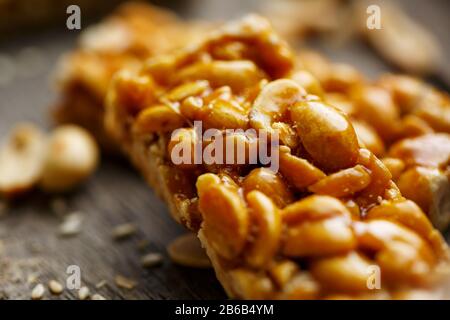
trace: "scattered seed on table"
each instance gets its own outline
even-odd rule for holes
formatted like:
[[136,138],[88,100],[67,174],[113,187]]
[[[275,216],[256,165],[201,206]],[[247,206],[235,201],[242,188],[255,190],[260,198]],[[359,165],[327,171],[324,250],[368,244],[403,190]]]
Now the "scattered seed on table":
[[62,285],[58,281],[54,280],[50,280],[48,284],[49,289],[52,294],[58,295],[62,293],[64,289]]
[[142,267],[146,268],[150,268],[156,266],[161,265],[163,261],[163,257],[161,254],[157,253],[149,253],[141,257],[141,263]]
[[98,290],[99,289],[103,287],[107,284],[107,281],[106,280],[102,280],[96,284],[95,286]]
[[137,230],[134,224],[130,223],[125,223],[120,225],[119,225],[114,228],[112,234],[114,239],[117,240],[121,240],[129,237],[135,233],[136,233]]
[[60,225],[59,230],[59,234],[62,236],[68,237],[73,236],[77,234],[81,231],[83,216],[80,212],[74,212],[65,217],[63,223]]
[[94,294],[91,299],[92,300],[106,300],[106,298],[99,294]]
[[84,286],[80,288],[78,292],[78,297],[80,300],[84,300],[88,299],[90,295],[90,291],[88,287]]
[[121,275],[117,275],[115,278],[115,282],[118,287],[130,290],[134,288],[137,284],[137,283],[135,280],[127,278]]
[[34,300],[38,300],[42,299],[45,292],[45,289],[43,285],[41,284],[37,284],[34,288],[31,293],[31,298]]

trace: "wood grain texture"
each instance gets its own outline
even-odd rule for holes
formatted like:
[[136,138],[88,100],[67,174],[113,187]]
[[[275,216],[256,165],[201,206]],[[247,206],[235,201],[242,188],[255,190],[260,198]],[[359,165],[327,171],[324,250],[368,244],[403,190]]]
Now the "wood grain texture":
[[[82,274],[82,284],[88,286],[92,293],[99,293],[110,299],[220,299],[226,296],[216,280],[212,270],[199,270],[180,267],[171,263],[165,250],[166,245],[184,230],[171,219],[163,203],[123,159],[105,159],[97,173],[80,189],[63,197],[67,203],[68,211],[81,211],[84,216],[82,232],[73,238],[62,238],[57,234],[61,218],[51,210],[52,196],[35,192],[16,202],[0,220],[0,298],[17,299],[29,299],[34,284],[32,280],[46,284],[52,278],[64,283],[66,278],[66,268],[73,264],[80,266]],[[50,76],[59,55],[73,46],[77,33],[68,31],[62,28],[37,35],[23,37],[0,45],[0,57],[17,62],[25,48],[35,48],[41,55],[40,70],[31,76],[24,76],[17,72],[8,83],[0,84],[0,137],[4,136],[15,122],[29,120],[49,128],[48,108],[56,99],[54,91],[49,83]],[[374,76],[389,69],[366,46],[355,43],[342,48],[337,48],[315,43],[334,59],[354,64],[368,74]],[[450,51],[446,33],[449,29],[448,15],[448,4],[444,1],[433,1],[435,6],[442,6],[445,15],[437,9],[431,10],[429,1],[411,1],[415,7],[411,11],[424,14],[419,17],[443,38],[445,49]],[[228,6],[213,5],[219,1],[208,1],[207,11],[203,11],[200,16],[229,18],[243,13],[241,1],[227,1]],[[137,234],[130,238],[119,242],[113,240],[111,234],[113,227],[124,222],[133,222],[138,228]],[[162,266],[144,270],[140,265],[140,256],[146,252],[161,252],[166,258]],[[114,282],[114,277],[119,274],[134,279],[139,283],[134,290],[119,289]],[[46,294],[46,298],[76,298],[77,291],[65,290],[63,295],[56,297]],[[149,246],[143,253],[138,250],[138,243],[143,239],[149,240]],[[104,279],[108,284],[97,290],[95,285]],[[258,2],[253,0],[245,4],[245,10],[250,8]],[[195,0],[193,8],[201,8],[200,0]],[[185,15],[198,16],[193,9]],[[420,6],[427,6],[426,10],[421,11]]]

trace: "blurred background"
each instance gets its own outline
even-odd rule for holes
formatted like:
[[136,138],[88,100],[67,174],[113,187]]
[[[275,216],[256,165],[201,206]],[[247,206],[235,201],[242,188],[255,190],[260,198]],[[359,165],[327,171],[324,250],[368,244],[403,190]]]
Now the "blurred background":
[[[84,273],[83,282],[91,286],[120,272],[138,281],[138,289],[131,292],[122,292],[107,286],[101,290],[109,298],[226,298],[212,271],[193,270],[165,264],[157,270],[143,271],[138,262],[139,253],[134,250],[139,241],[148,240],[150,250],[163,252],[168,241],[184,231],[169,216],[163,203],[146,186],[139,176],[122,160],[106,159],[94,178],[82,189],[64,198],[68,210],[83,211],[86,216],[84,232],[79,237],[61,241],[53,236],[60,220],[50,213],[53,199],[41,193],[16,206],[5,215],[0,214],[0,298],[23,298],[29,296],[30,283],[24,280],[12,281],[9,271],[20,270],[26,277],[35,274],[43,280],[64,276],[66,266],[73,263],[81,265]],[[262,13],[271,19],[276,29],[296,47],[311,47],[318,50],[334,61],[351,63],[370,78],[390,70],[420,75],[436,86],[449,92],[450,85],[450,64],[447,60],[450,52],[450,41],[448,35],[450,28],[450,0],[350,1],[338,0],[159,0],[150,3],[171,9],[183,18],[212,21],[223,21],[252,12]],[[55,67],[60,56],[74,48],[81,32],[104,17],[124,0],[0,0],[0,137],[4,137],[15,122],[30,121],[47,128],[52,125],[48,111],[58,97],[52,82]],[[137,238],[130,242],[112,245],[109,232],[112,226],[132,220],[140,228]],[[381,19],[385,33],[380,37],[368,35],[364,26],[367,16],[366,7],[374,2],[382,6]],[[66,26],[67,6],[77,4],[81,10],[81,30],[68,30]],[[73,298],[74,293],[68,292],[66,297]]]

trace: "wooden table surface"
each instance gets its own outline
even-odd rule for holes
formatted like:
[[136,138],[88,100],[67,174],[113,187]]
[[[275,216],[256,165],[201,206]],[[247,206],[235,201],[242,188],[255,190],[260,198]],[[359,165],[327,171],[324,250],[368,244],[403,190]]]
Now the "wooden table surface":
[[[172,239],[185,231],[171,219],[162,201],[149,189],[141,178],[124,160],[104,158],[98,171],[84,186],[74,192],[58,198],[67,204],[66,212],[79,211],[84,216],[81,234],[70,238],[61,238],[58,234],[58,227],[62,220],[61,215],[55,213],[52,207],[56,198],[36,192],[12,205],[0,214],[0,298],[17,299],[29,299],[31,290],[37,282],[46,284],[52,278],[65,284],[67,267],[74,264],[81,268],[82,284],[110,299],[219,299],[226,298],[212,271],[186,268],[173,264],[168,257],[165,248]],[[20,60],[30,52],[40,60],[39,67],[32,75],[19,69],[14,77],[5,80],[0,74],[0,136],[4,137],[13,124],[20,121],[32,121],[48,129],[51,125],[47,110],[57,97],[50,84],[51,73],[59,55],[73,47],[77,34],[62,28],[38,34],[18,37],[7,43],[0,44],[0,68],[11,59]],[[450,49],[447,32],[450,28],[448,17],[449,2],[413,0],[403,2],[408,5],[407,9],[439,36],[447,53]],[[390,69],[366,47],[359,43],[352,43],[342,48],[314,44],[336,60],[352,63],[371,76]],[[190,9],[184,13],[188,16],[219,18],[234,17],[250,10],[258,1],[207,1],[207,7],[201,0],[193,0]],[[140,257],[144,253],[137,248],[143,239],[150,242],[144,252],[161,252],[165,258],[162,266],[144,270],[140,264]],[[120,242],[113,240],[111,233],[114,226],[128,222],[135,224],[138,228],[136,235]],[[137,280],[137,287],[132,290],[119,289],[114,282],[115,275],[122,275]],[[60,298],[76,298],[77,291],[66,290]],[[105,280],[107,284],[97,290],[96,284]]]

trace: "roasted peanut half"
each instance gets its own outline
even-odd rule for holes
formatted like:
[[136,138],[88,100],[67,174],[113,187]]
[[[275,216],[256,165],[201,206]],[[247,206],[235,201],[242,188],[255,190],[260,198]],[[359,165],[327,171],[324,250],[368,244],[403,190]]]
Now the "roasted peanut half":
[[195,81],[186,83],[181,85],[174,88],[162,98],[171,101],[181,101],[186,98],[193,96],[197,96],[209,89],[209,81],[199,80],[201,81]]
[[305,221],[296,225],[289,226],[284,243],[283,252],[286,256],[297,257],[318,256],[339,254],[344,253],[353,249],[357,246],[356,238],[353,234],[349,220],[342,217],[336,217],[321,220]]
[[85,129],[72,125],[64,125],[55,129],[50,136],[47,153],[40,183],[40,187],[46,191],[55,192],[66,191],[76,186],[87,179],[94,172],[97,167],[99,159],[99,152],[98,147],[94,139]]
[[264,274],[256,273],[251,269],[238,268],[240,269],[234,269],[229,272],[230,280],[233,287],[231,291],[236,293],[238,297],[245,297],[249,299],[273,299],[274,285],[270,278]]
[[145,109],[139,113],[133,125],[133,131],[137,134],[144,134],[160,132],[169,132],[181,127],[182,127],[186,120],[175,110],[171,107],[167,105],[157,105]]
[[203,217],[202,229],[206,237],[210,242],[217,254],[225,258],[232,259],[239,255],[246,243],[249,231],[249,214],[244,202],[240,197],[237,191],[223,185],[219,184],[210,186],[207,190],[202,191],[199,200],[199,209]]
[[385,153],[385,149],[384,144],[377,132],[371,127],[367,124],[356,120],[352,120],[352,124],[356,132],[361,145],[369,150],[377,156],[381,156]]
[[321,195],[313,195],[286,206],[282,211],[283,221],[290,225],[294,225],[306,221],[326,219],[336,216],[344,217],[350,220],[351,214],[343,203],[337,199],[333,197]]
[[274,264],[270,267],[269,272],[274,281],[278,287],[284,287],[288,283],[289,283],[292,278],[299,270],[298,265],[294,262],[290,260],[281,260],[283,261],[278,261],[272,263]]
[[[355,233],[358,239],[359,247],[364,250],[374,250],[376,253],[376,260],[380,262],[383,261],[383,265],[389,268],[390,271],[400,277],[402,272],[408,277],[410,276],[415,279],[418,274],[422,275],[429,271],[429,267],[433,266],[436,262],[437,256],[428,242],[415,232],[408,229],[399,224],[384,220],[371,220],[364,223],[358,222],[355,226]],[[394,252],[398,254],[397,248],[403,248],[404,254],[398,259],[391,256]],[[408,264],[408,267],[401,267],[402,262]],[[388,255],[391,259],[385,259]]]
[[256,233],[253,238],[249,250],[246,255],[246,260],[249,265],[253,267],[261,267],[267,265],[273,258],[278,248],[281,238],[282,224],[280,211],[269,198],[261,192],[257,191],[251,191],[247,196],[247,200],[250,211],[251,218],[257,229]]
[[450,158],[450,134],[439,133],[437,134],[429,134],[414,138],[404,139],[393,145],[389,151],[389,155],[396,158],[402,159],[407,167],[420,165],[421,166],[439,168],[445,165]]
[[215,61],[199,62],[179,70],[175,75],[174,83],[180,83],[197,80],[208,80],[213,87],[230,86],[235,91],[242,91],[242,90],[258,83],[262,79],[266,77],[263,71],[250,60],[236,60],[232,61]]
[[[440,230],[445,230],[450,223],[450,188],[449,175],[438,169],[422,167],[413,167],[402,174],[398,180],[398,185],[403,195],[417,203],[423,211],[427,213],[434,226]],[[416,191],[420,189],[420,193]]]
[[381,159],[381,160],[388,170],[392,173],[392,178],[395,182],[397,180],[405,169],[405,164],[402,160],[397,158],[386,157]]
[[266,168],[258,168],[251,171],[244,179],[242,183],[242,186],[245,194],[247,194],[254,190],[260,191],[270,198],[271,198],[278,207],[284,207],[293,201],[294,197],[292,193],[287,185],[279,175],[270,170]]
[[46,136],[38,128],[31,124],[24,123],[16,126],[10,134],[5,144],[0,151],[0,193],[6,197],[12,197],[16,195],[29,190],[36,184],[41,177],[44,163],[46,148]]
[[383,140],[384,141],[390,142],[397,138],[400,132],[400,117],[399,110],[394,101],[390,92],[382,88],[374,86],[362,86],[353,92],[353,97],[356,109],[356,117],[361,119],[373,127]]
[[355,292],[368,291],[367,283],[369,267],[374,263],[362,255],[356,252],[349,252],[348,254],[319,259],[312,262],[310,271],[314,278],[325,288],[331,291],[346,292]]
[[370,175],[366,169],[360,165],[339,171],[328,176],[322,179],[316,183],[308,187],[308,190],[317,194],[324,194],[336,197],[346,197],[364,189],[370,184],[371,180]]
[[216,129],[246,129],[248,124],[248,120],[247,111],[239,105],[236,101],[232,101],[220,99],[215,99],[210,103],[203,108],[201,110],[198,114],[199,116],[199,120],[203,120],[203,125],[205,129],[211,128]]
[[307,272],[303,271],[295,275],[282,287],[282,292],[276,297],[283,300],[301,300],[318,299],[320,292],[320,286],[314,278]]
[[379,219],[384,219],[398,222],[403,225],[417,232],[425,238],[428,238],[433,230],[432,226],[428,219],[421,209],[413,202],[409,200],[400,200],[402,201],[388,202],[386,201],[370,210],[366,215],[366,220]]
[[324,94],[323,88],[322,87],[318,79],[314,77],[311,73],[305,70],[301,70],[294,72],[290,77],[290,78],[304,88],[308,94],[311,94],[322,98]]
[[354,200],[361,206],[359,207],[364,210],[377,203],[382,199],[387,189],[391,186],[392,180],[391,181],[392,175],[391,174],[384,164],[367,149],[361,148],[359,152],[359,156],[357,162],[365,167],[370,173],[371,181],[369,185],[356,196],[358,197]]
[[279,159],[280,171],[287,180],[293,185],[297,188],[301,190],[315,183],[326,176],[322,171],[304,159],[294,156],[290,154],[290,149],[282,146],[280,148]]
[[288,109],[296,103],[303,100],[306,95],[306,91],[295,82],[293,80],[283,79],[279,79],[271,82],[264,87],[254,102],[249,117],[251,126],[256,129],[262,129],[272,133],[272,124],[275,122],[281,122],[286,121],[288,114]]
[[311,156],[315,163],[329,171],[334,171],[353,166],[356,162],[358,155],[359,145],[356,134],[348,118],[342,113],[336,109],[322,102],[310,101],[298,103],[290,109],[291,118],[295,125],[299,136],[306,150]]
[[137,75],[129,71],[125,70],[120,72],[119,72],[114,81],[114,86],[116,93],[117,100],[115,103],[119,105],[127,114],[135,115],[145,107],[154,103],[156,99],[154,87],[155,85],[151,77],[141,75]]
[[346,93],[352,90],[352,88],[362,82],[363,78],[361,74],[353,66],[346,64],[339,63],[331,64],[326,78],[322,84],[326,91],[337,92],[341,92]]

